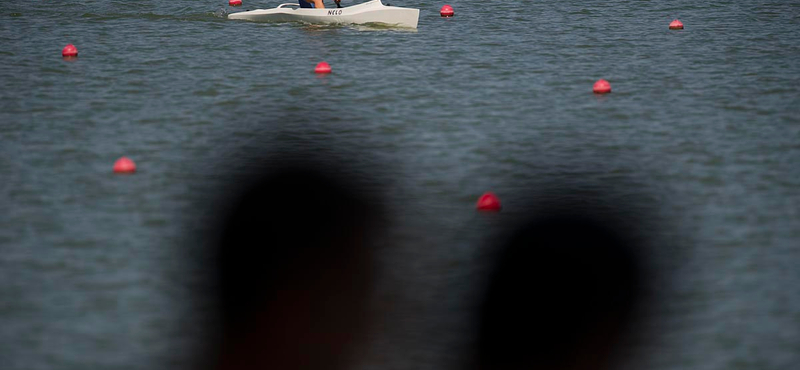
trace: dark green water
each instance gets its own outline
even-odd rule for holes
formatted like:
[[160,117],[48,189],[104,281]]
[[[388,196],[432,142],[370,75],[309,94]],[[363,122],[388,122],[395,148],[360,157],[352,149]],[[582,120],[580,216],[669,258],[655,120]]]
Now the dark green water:
[[[457,17],[442,20],[437,13],[443,2],[391,1],[392,5],[421,9],[418,32],[358,27],[227,22],[224,1],[59,1],[0,2],[0,338],[0,369],[169,369],[190,363],[203,309],[189,304],[193,286],[206,272],[180,258],[203,228],[198,208],[241,157],[287,145],[300,150],[322,143],[351,159],[353,168],[388,184],[387,200],[393,211],[392,248],[382,258],[384,272],[376,299],[394,308],[377,315],[382,323],[363,352],[361,368],[454,368],[465,358],[468,314],[480,276],[479,252],[488,231],[516,219],[531,196],[554,184],[569,183],[588,191],[612,183],[642,207],[658,209],[659,226],[648,230],[667,281],[647,335],[624,349],[633,369],[788,369],[800,362],[800,50],[800,3],[763,1],[453,2]],[[500,194],[506,209],[494,218],[475,215],[476,198],[487,189]],[[132,176],[112,176],[111,165],[122,154],[135,159],[140,171]],[[595,97],[590,88],[599,77],[611,81],[613,94]],[[59,51],[70,42],[80,49],[78,61],[63,62]],[[321,59],[330,62],[335,73],[319,77],[310,71]],[[686,29],[669,32],[667,24],[678,17]],[[245,1],[246,10],[280,3]]]

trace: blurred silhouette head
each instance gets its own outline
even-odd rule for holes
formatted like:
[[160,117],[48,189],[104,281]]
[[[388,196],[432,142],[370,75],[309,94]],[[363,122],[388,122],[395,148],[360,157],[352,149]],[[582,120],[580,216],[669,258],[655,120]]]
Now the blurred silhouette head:
[[338,369],[346,364],[349,350],[356,340],[366,311],[365,307],[372,277],[368,237],[378,215],[376,205],[365,200],[356,185],[315,164],[294,162],[285,165],[256,167],[257,174],[244,181],[239,190],[227,198],[221,231],[215,254],[221,334],[218,369]]
[[601,369],[610,363],[612,346],[623,331],[630,318],[640,294],[639,262],[629,238],[622,235],[626,225],[567,206],[537,210],[541,216],[527,222],[515,232],[500,250],[480,311],[479,322],[479,368],[487,369]]

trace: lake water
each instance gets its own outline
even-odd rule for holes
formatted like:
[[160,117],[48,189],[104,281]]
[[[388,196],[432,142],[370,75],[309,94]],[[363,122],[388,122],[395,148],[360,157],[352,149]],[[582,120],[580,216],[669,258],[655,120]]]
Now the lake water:
[[[800,12],[800,3],[769,1],[621,1],[451,2],[457,15],[447,20],[437,14],[443,3],[413,0],[391,1],[392,5],[421,9],[417,32],[371,27],[244,23],[225,20],[225,1],[54,1],[0,2],[0,369],[173,369],[192,362],[194,343],[202,333],[202,308],[191,304],[194,288],[206,272],[184,259],[203,229],[201,204],[227,179],[225,174],[248,156],[288,147],[300,150],[324,146],[348,159],[350,168],[382,183],[392,213],[391,245],[380,257],[383,268],[376,299],[393,308],[379,315],[383,324],[363,350],[361,368],[456,369],[469,350],[464,332],[481,277],[480,253],[488,236],[527,212],[523,207],[555,184],[572,184],[577,189],[599,189],[609,184],[635,207],[655,209],[654,222],[629,227],[647,229],[664,284],[644,337],[626,346],[630,369],[788,369],[800,363]],[[501,214],[485,217],[474,212],[475,199],[489,189],[505,202]],[[140,166],[135,176],[113,176],[112,163],[125,154]],[[591,85],[601,77],[611,82],[612,94],[592,95]],[[77,61],[63,61],[59,51],[70,42],[80,50]],[[332,75],[315,75],[312,68],[322,59],[332,64]],[[276,6],[279,2],[245,0],[244,9]],[[666,26],[679,17],[686,29],[672,32]]]

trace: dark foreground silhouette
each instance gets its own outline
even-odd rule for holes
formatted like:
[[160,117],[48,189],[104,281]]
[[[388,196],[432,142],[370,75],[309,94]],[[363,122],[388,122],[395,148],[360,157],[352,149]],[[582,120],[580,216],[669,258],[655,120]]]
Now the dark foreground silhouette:
[[[384,209],[376,199],[366,199],[354,184],[335,174],[343,171],[311,162],[294,163],[257,167],[257,174],[236,185],[219,210],[221,230],[214,244],[213,263],[220,330],[210,342],[214,359],[207,364],[216,369],[350,369],[352,351],[365,327],[366,308],[373,279],[372,241],[380,237]],[[477,348],[467,367],[482,369],[604,369],[613,365],[614,346],[629,324],[641,295],[641,265],[631,238],[622,231],[631,226],[571,205],[552,203],[540,208],[493,247],[496,258],[477,316]]]
[[498,251],[498,257],[479,313],[478,360],[480,369],[604,369],[613,365],[614,346],[625,332],[632,321],[642,294],[640,263],[629,237],[622,235],[623,225],[595,216],[589,211],[555,207],[539,210],[542,214],[523,224]]
[[222,228],[213,256],[212,268],[216,269],[217,305],[221,328],[215,341],[218,345],[214,367],[220,369],[343,369],[364,325],[365,308],[372,280],[371,248],[369,240],[381,217],[376,204],[355,193],[355,187],[329,171],[310,163],[293,163],[287,166],[260,168],[257,175],[246,178],[234,193],[225,196],[226,206],[221,208]]

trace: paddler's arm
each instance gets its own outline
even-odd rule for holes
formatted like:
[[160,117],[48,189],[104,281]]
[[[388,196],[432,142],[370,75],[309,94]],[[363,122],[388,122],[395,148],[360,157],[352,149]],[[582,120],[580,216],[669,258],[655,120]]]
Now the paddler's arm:
[[318,9],[324,9],[325,7],[322,0],[313,0],[314,4],[314,7]]

